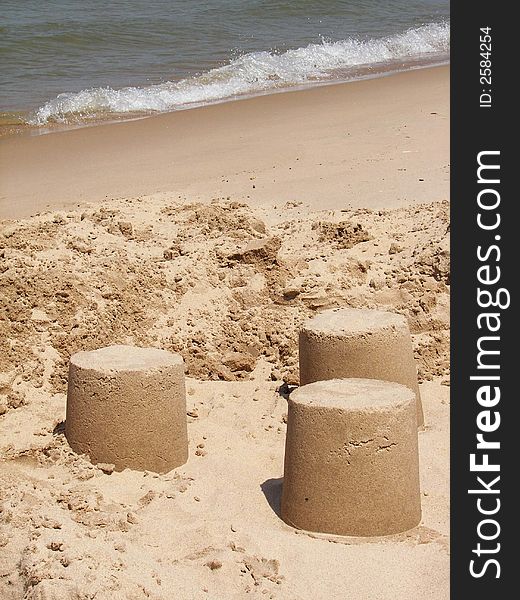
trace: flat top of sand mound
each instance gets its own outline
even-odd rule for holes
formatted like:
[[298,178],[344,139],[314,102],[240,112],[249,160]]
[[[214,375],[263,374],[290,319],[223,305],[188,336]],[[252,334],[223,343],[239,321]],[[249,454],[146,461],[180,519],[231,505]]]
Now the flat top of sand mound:
[[356,309],[342,308],[336,309],[328,310],[318,314],[304,323],[304,329],[325,334],[357,334],[375,331],[392,327],[401,327],[406,323],[406,319],[401,315],[394,313],[383,311],[367,309]]
[[180,355],[156,348],[144,348],[127,345],[113,345],[88,352],[84,351],[76,353],[70,358],[72,363],[77,366],[84,369],[92,369],[102,371],[138,371],[165,366],[178,365],[182,364],[183,360]]
[[415,396],[412,390],[400,384],[369,379],[336,379],[315,382],[301,387],[291,394],[291,400],[298,404],[331,408],[336,408],[342,410],[365,408],[386,408],[414,400]]

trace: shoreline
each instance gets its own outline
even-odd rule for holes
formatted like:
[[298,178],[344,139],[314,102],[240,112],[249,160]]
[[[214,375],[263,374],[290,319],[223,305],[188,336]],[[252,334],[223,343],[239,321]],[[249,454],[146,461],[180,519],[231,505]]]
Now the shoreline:
[[37,136],[95,126],[122,123],[188,110],[271,95],[302,91],[321,87],[339,85],[380,78],[413,71],[441,67],[449,67],[450,63],[449,59],[430,61],[423,59],[414,59],[408,64],[400,64],[382,63],[378,65],[381,69],[374,71],[374,66],[370,65],[364,69],[360,69],[359,73],[344,79],[328,79],[309,81],[305,83],[289,85],[287,87],[275,88],[216,99],[203,103],[184,104],[174,109],[154,112],[148,112],[108,113],[104,116],[93,117],[76,123],[72,122],[53,122],[42,124],[31,123],[26,118],[35,113],[38,109],[11,110],[0,113],[0,139],[15,136]]
[[389,76],[278,94],[273,94],[159,115],[134,121],[87,127],[42,136],[5,138],[0,141],[0,219],[22,218],[47,210],[74,208],[91,202],[98,203],[110,198],[172,193],[177,198],[208,202],[215,198],[226,198],[263,205],[280,202],[302,201],[314,208],[387,208],[449,198],[449,68],[445,66],[404,72]]

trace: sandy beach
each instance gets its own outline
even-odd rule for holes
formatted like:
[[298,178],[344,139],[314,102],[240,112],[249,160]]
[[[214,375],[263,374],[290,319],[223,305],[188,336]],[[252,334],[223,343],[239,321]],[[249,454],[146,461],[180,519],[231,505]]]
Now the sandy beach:
[[87,128],[30,138],[18,137],[0,140],[0,218],[24,217],[44,210],[72,208],[87,202],[99,202],[112,198],[165,193],[177,198],[204,202],[227,197],[259,206],[298,200],[322,210],[351,207],[386,208],[447,198],[449,186],[448,90],[448,67],[439,67],[403,73],[381,78],[248,99],[158,116],[131,122]]
[[[449,67],[434,67],[373,79],[253,98],[137,120],[41,135],[14,135],[0,140],[0,595],[5,600],[242,599],[445,600],[449,592]],[[348,538],[297,531],[281,521],[279,508],[289,385],[298,385],[297,334],[302,321],[324,309],[341,306],[379,308],[406,315],[411,329],[427,426],[420,433],[422,524],[406,533],[382,538]],[[118,343],[158,347],[182,354],[186,364],[190,460],[169,474],[101,469],[71,451],[64,436],[68,360],[72,353]],[[260,240],[261,252],[243,252],[250,240]]]

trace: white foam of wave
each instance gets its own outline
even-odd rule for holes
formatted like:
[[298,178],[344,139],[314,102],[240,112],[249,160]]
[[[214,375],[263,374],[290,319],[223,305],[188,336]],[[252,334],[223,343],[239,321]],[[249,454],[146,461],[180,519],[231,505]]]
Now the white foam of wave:
[[71,120],[90,118],[107,113],[166,112],[194,104],[198,105],[246,94],[252,94],[309,82],[329,79],[335,71],[368,65],[417,58],[433,54],[447,55],[450,47],[450,29],[448,23],[431,23],[391,37],[361,41],[352,38],[334,42],[324,41],[278,54],[265,51],[245,54],[226,65],[209,71],[196,77],[144,87],[129,87],[118,90],[110,88],[93,88],[74,93],[64,93],[40,107],[30,119],[31,124],[42,125],[49,122],[67,123]]

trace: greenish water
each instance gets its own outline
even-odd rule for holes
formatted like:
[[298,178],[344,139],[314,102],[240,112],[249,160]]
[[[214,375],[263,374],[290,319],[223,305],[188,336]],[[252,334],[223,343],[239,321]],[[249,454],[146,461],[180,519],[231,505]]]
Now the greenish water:
[[361,0],[356,2],[334,1],[215,0],[211,1],[159,0],[0,0],[0,111],[3,115],[21,112],[34,124],[83,122],[90,119],[168,111],[227,99],[327,81],[337,81],[425,64],[444,62],[449,59],[449,1]]

